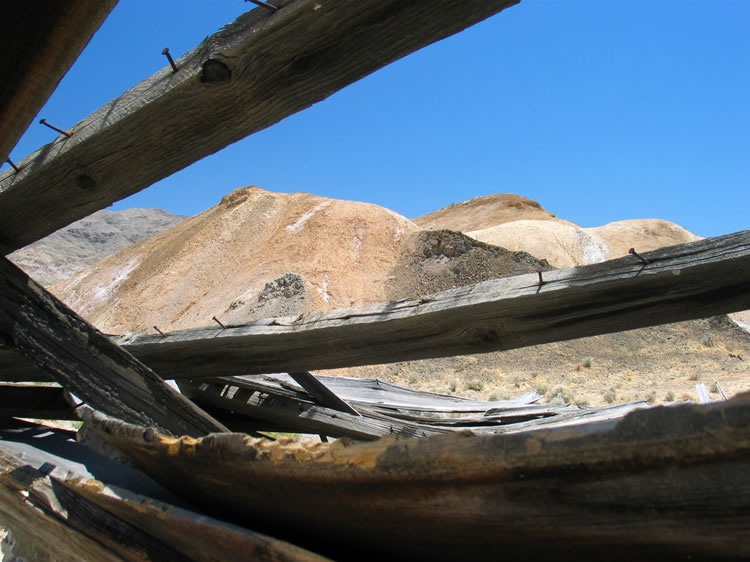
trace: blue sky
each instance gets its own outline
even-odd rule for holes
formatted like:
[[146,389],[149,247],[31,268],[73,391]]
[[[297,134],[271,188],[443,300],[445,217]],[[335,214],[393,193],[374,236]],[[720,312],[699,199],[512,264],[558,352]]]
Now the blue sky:
[[[750,0],[522,0],[520,4],[463,32],[402,59],[308,109],[227,148],[111,207],[115,210],[132,207],[160,207],[179,214],[197,214],[237,187],[251,185],[282,192],[304,191],[330,197],[377,203],[412,218],[449,204],[492,193],[516,193],[539,201],[548,211],[587,227],[630,218],[664,218],[706,237],[749,228],[750,132]],[[240,0],[121,0],[10,155],[15,162],[54,138],[54,133],[36,123],[40,117],[67,129],[167,63],[160,51],[167,45],[176,58],[251,6]]]

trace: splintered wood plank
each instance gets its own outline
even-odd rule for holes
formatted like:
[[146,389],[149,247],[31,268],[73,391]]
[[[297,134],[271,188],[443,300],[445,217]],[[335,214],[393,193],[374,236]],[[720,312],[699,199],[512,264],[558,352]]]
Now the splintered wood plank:
[[387,437],[371,443],[294,444],[287,446],[235,434],[222,434],[194,440],[145,435],[143,430],[111,419],[95,423],[105,438],[128,454],[150,475],[215,513],[228,514],[282,538],[293,537],[299,544],[339,559],[356,559],[365,550],[370,558],[490,560],[502,553],[504,559],[517,560],[747,560],[750,550],[750,394],[705,406],[662,406],[631,412],[623,420],[503,435],[454,433],[419,439]]
[[[93,480],[89,474],[77,472],[74,460],[61,469],[58,465],[70,459],[50,454],[42,449],[24,448],[22,453],[4,449],[0,444],[0,522],[10,530],[15,543],[13,554],[25,560],[152,560],[239,561],[244,560],[317,562],[325,559],[289,543],[234,525],[105,482]],[[75,458],[84,447],[73,443],[64,452]]]
[[125,420],[158,427],[173,434],[198,436],[227,429],[166,384],[153,372],[74,313],[5,258],[0,258],[0,337],[7,345],[51,374],[64,387],[86,403],[102,411]]
[[646,264],[631,256],[598,264],[544,273],[544,283],[540,286],[536,274],[493,280],[416,299],[352,308],[339,309],[323,313],[267,320],[223,329],[212,327],[168,333],[167,337],[142,335],[115,340],[166,378],[192,378],[327,369],[505,350],[509,349],[716,315],[750,308],[750,230],[738,233],[644,253],[650,263]]
[[168,65],[70,129],[73,138],[60,137],[22,161],[18,175],[11,170],[0,177],[0,254],[9,253],[136,192],[210,154],[322,100],[351,83],[416,50],[458,32],[514,4],[519,0],[375,0],[275,0],[277,12],[258,7],[212,36],[176,61],[179,70],[175,73]]
[[254,419],[272,423],[282,431],[325,435],[333,437],[348,437],[360,440],[375,440],[385,435],[399,435],[407,437],[422,437],[451,431],[452,430],[409,422],[373,412],[350,413],[321,406],[280,393],[266,394],[262,392],[244,388],[241,384],[206,382],[181,381],[180,388],[198,404],[226,410],[246,415]]
[[13,1],[0,3],[0,67],[4,70],[0,82],[0,161],[4,160],[90,39],[116,4],[118,0],[67,0],[62,2],[35,2]]

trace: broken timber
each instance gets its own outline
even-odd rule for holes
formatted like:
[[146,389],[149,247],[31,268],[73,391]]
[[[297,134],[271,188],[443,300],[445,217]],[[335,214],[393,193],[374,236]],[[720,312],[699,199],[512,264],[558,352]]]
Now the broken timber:
[[177,60],[179,71],[175,73],[167,66],[70,129],[73,138],[59,138],[22,161],[19,174],[11,170],[0,176],[0,252],[3,256],[142,189],[200,159],[320,101],[349,84],[414,51],[460,31],[512,5],[519,0],[339,0],[331,3],[312,0],[275,0],[280,9],[272,13],[262,8],[250,11]]
[[500,279],[439,293],[426,298],[335,310],[305,317],[280,318],[219,330],[212,327],[169,333],[167,337],[144,335],[114,340],[165,378],[194,378],[326,369],[496,351],[698,318],[750,308],[750,230],[645,253],[651,263],[644,265],[632,256],[597,264],[545,273],[545,285],[539,286],[536,274]]
[[168,386],[155,374],[74,313],[5,258],[0,256],[0,340],[51,374],[67,390],[91,406],[122,419],[158,427],[178,435],[200,436],[215,431],[225,431],[226,428]]

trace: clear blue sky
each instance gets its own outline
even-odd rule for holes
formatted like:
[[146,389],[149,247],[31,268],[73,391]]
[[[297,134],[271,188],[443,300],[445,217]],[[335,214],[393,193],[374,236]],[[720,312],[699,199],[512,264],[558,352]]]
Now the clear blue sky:
[[[509,192],[535,199],[551,212],[587,227],[630,218],[665,218],[707,237],[750,228],[750,32],[750,0],[522,0],[520,4],[466,31],[416,53],[364,79],[311,108],[207,158],[111,208],[158,207],[180,214],[198,214],[237,187],[252,185],[283,192],[305,191],[330,197],[374,202],[411,218],[472,197]],[[166,64],[160,50],[167,45],[176,58],[251,6],[240,0],[121,0],[39,115],[66,129]],[[10,155],[16,162],[55,137],[53,133],[35,122]]]

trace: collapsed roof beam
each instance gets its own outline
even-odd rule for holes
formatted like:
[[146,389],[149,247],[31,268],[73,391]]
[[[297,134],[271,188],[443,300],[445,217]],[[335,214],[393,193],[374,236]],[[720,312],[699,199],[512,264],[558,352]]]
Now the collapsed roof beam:
[[176,61],[177,71],[167,66],[70,129],[71,137],[61,136],[20,163],[21,172],[10,170],[0,177],[0,252],[4,255],[40,239],[54,231],[145,188],[200,159],[320,101],[349,84],[414,51],[453,34],[512,5],[519,0],[316,0],[277,0],[277,12],[256,7]]

